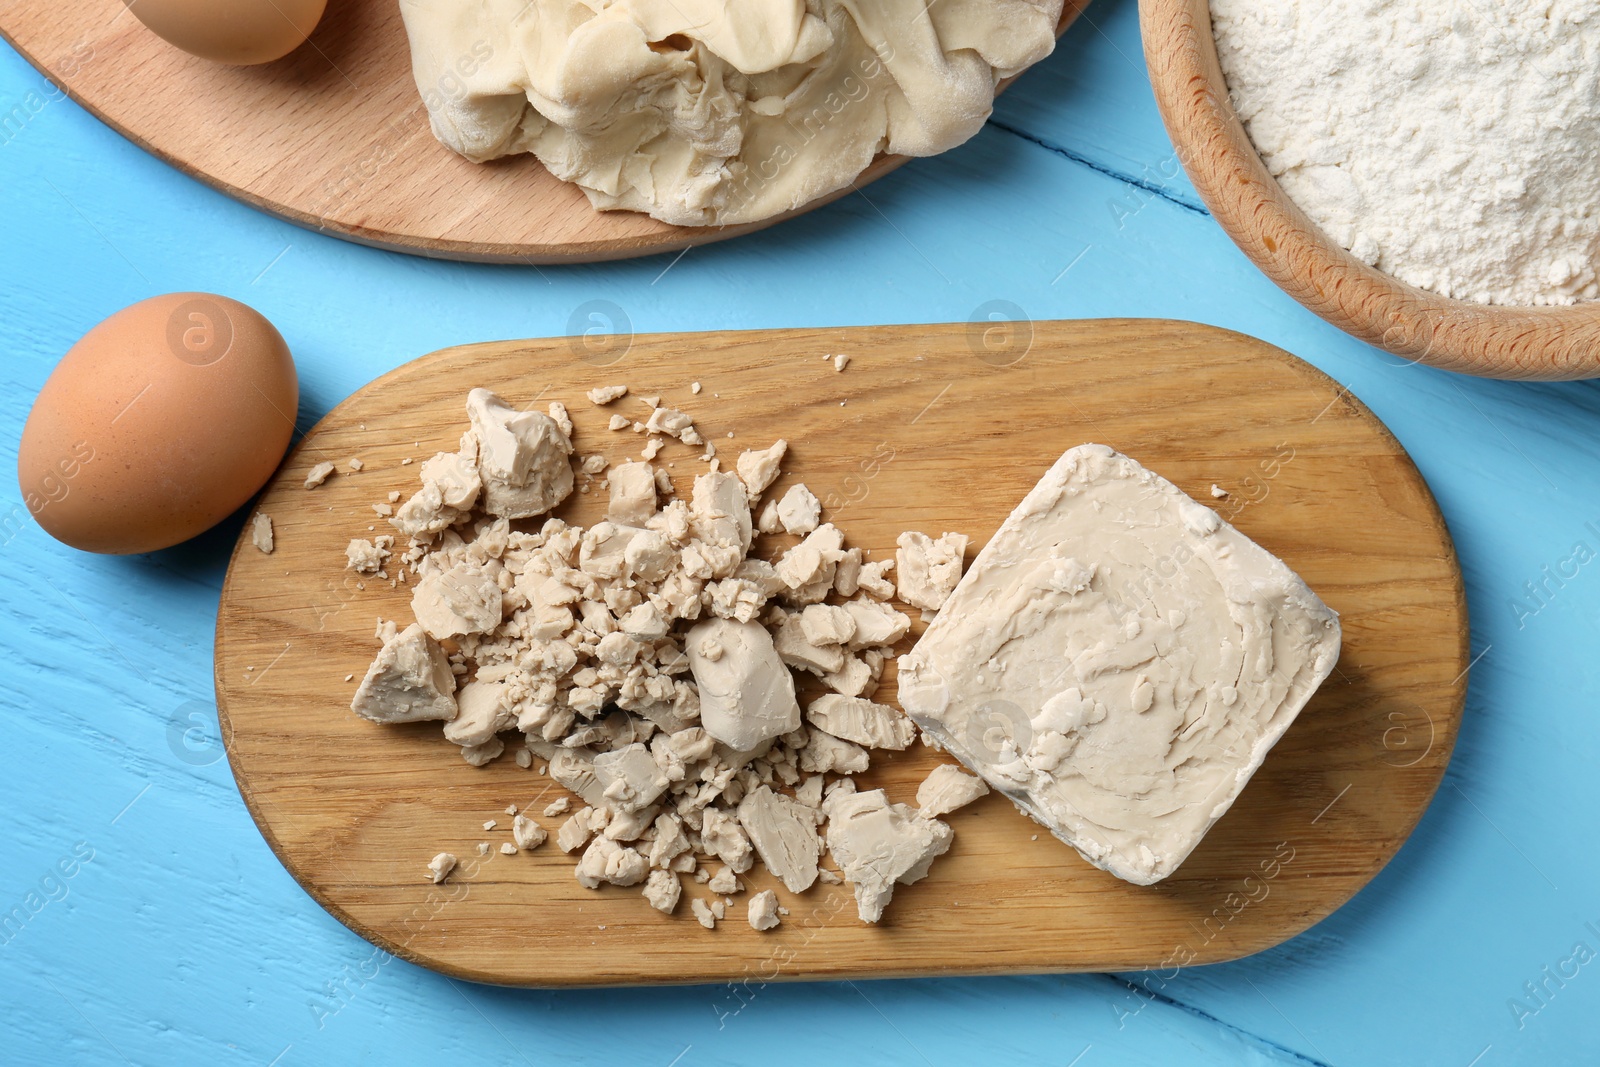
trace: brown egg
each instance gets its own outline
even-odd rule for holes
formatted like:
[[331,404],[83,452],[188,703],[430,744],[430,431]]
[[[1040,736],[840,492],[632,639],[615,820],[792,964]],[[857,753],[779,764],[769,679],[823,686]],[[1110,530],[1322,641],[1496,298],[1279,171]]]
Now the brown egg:
[[63,543],[88,551],[117,554],[148,552],[180,543],[212,527],[248,501],[272,475],[291,440],[299,387],[291,354],[279,332],[259,312],[226,297],[190,292],[153,297],[124,309],[94,327],[68,351],[44,385],[25,424],[18,454],[19,483],[27,508],[44,529]]
[[124,0],[128,7],[147,27],[176,47],[206,59],[228,64],[262,64],[281,58],[301,45],[312,34],[324,11],[326,0]]

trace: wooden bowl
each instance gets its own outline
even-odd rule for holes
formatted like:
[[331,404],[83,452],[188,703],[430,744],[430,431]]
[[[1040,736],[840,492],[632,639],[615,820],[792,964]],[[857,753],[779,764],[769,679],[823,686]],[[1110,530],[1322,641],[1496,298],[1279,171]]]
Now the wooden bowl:
[[1362,263],[1324,233],[1282,190],[1258,155],[1233,108],[1218,59],[1207,0],[1139,0],[1143,42],[1155,98],[1180,160],[1199,194],[1228,235],[1268,277],[1312,312],[1352,335],[1407,360],[1466,373],[1505,379],[1566,380],[1600,376],[1600,302],[1558,307],[1493,306],[1448,299],[1407,284]]

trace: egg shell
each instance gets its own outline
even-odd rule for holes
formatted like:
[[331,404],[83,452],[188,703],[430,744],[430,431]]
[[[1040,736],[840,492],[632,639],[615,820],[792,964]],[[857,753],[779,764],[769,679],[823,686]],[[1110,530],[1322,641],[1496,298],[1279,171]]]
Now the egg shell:
[[121,310],[93,328],[67,352],[44,385],[25,424],[18,454],[18,481],[28,510],[48,533],[70,546],[93,552],[119,554],[148,552],[178,544],[212,527],[246,503],[271,477],[291,440],[298,403],[298,378],[285,340],[262,315],[240,302],[212,294],[188,292],[154,297]]
[[124,0],[131,11],[148,28],[178,48],[202,58],[225,64],[250,65],[271,62],[288,54],[306,41],[324,14],[326,0]]

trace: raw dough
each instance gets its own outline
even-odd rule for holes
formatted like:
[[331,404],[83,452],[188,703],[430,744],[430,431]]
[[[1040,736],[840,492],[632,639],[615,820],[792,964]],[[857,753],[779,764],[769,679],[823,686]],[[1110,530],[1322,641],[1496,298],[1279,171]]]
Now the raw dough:
[[738,4],[698,0],[402,0],[401,9],[411,46],[413,74],[438,140],[475,163],[531,151],[559,178],[579,184],[596,208],[641,210],[670,223],[693,226],[749,223],[780,214],[848,186],[879,153],[931,156],[972,138],[990,114],[996,84],[1051,53],[1063,0],[856,0],[746,0]]

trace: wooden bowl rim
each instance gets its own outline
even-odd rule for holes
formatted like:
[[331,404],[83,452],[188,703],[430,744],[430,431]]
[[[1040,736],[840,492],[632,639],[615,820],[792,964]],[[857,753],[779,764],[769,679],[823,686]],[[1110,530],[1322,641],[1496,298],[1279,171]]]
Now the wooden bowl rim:
[[1334,241],[1294,203],[1268,171],[1231,104],[1211,27],[1209,0],[1140,0],[1141,31],[1153,92],[1179,161],[1219,225],[1260,270],[1309,310],[1353,336],[1411,362],[1487,377],[1530,380],[1570,380],[1600,376],[1600,300],[1565,306],[1486,305],[1443,297],[1403,282],[1364,263]]

